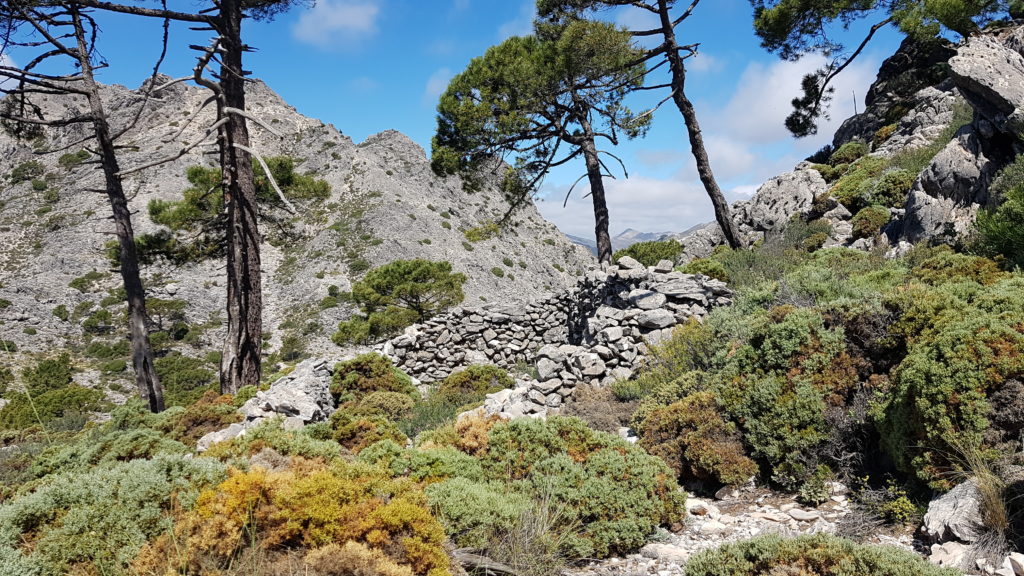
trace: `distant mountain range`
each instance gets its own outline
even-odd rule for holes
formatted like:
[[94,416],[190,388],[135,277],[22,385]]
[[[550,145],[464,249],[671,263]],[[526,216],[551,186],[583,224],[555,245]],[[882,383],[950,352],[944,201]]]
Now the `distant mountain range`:
[[[631,228],[627,229],[611,238],[613,249],[617,251],[626,248],[638,242],[649,241],[655,241],[675,234],[671,232],[653,233],[645,232],[641,232]],[[597,254],[596,240],[592,238],[586,238],[567,234],[566,236],[574,243],[589,249],[592,253]]]

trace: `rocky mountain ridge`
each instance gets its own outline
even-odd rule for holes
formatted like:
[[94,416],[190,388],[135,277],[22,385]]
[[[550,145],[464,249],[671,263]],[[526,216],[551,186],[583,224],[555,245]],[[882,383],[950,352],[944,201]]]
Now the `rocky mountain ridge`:
[[[997,173],[1024,149],[1021,135],[1024,100],[1024,26],[1010,24],[969,39],[957,46],[944,41],[922,44],[907,38],[895,54],[884,62],[866,98],[866,111],[846,120],[836,134],[832,146],[812,162],[805,162],[763,184],[751,199],[733,204],[733,218],[751,243],[781,230],[796,215],[807,221],[822,217],[832,228],[824,245],[870,249],[876,247],[901,251],[918,242],[958,244],[968,240],[979,210],[993,207],[998,200],[989,196],[989,187]],[[910,168],[908,187],[900,189],[878,234],[856,233],[854,227],[857,209],[873,201],[871,188],[889,173]],[[703,257],[725,242],[716,223],[708,223],[695,230],[674,235],[684,246],[684,260]],[[821,164],[829,159],[827,155],[855,142],[866,149],[858,172],[857,156],[835,165]]]
[[[466,274],[466,302],[517,301],[566,288],[593,261],[589,253],[573,244],[529,204],[513,215],[511,226],[499,231],[495,224],[510,207],[495,185],[468,192],[457,178],[436,177],[422,148],[397,131],[385,131],[357,144],[329,124],[300,115],[263,83],[255,82],[249,89],[249,110],[267,126],[253,125],[254,147],[262,156],[290,156],[300,171],[327,181],[332,193],[323,201],[301,204],[297,215],[282,214],[291,228],[290,236],[270,224],[263,224],[264,324],[274,350],[288,334],[303,339],[310,353],[334,350],[328,338],[336,323],[353,314],[349,307],[322,304],[331,293],[343,292],[370,267],[398,259],[424,258],[452,262],[454,271]],[[88,191],[102,186],[101,176],[81,150],[85,129],[81,124],[62,129],[48,129],[29,143],[0,133],[0,265],[4,278],[0,287],[2,339],[25,353],[59,348],[82,337],[82,323],[120,283],[104,253],[109,225],[105,196]],[[201,89],[177,83],[146,100],[144,92],[111,85],[103,89],[115,131],[129,124],[142,106],[137,124],[127,132],[120,161],[124,169],[144,165],[198,142],[211,119],[211,108],[199,111],[208,94]],[[187,323],[208,326],[203,343],[216,343],[224,300],[222,263],[209,261],[180,265],[158,262],[145,268],[144,277],[150,297],[185,302]],[[132,197],[136,235],[158,231],[145,209],[151,200],[179,200],[188,183],[184,175],[188,166],[215,166],[209,147],[198,146],[177,159],[130,175],[125,184]],[[58,116],[70,116],[83,104],[70,98],[42,97],[36,104]],[[485,231],[470,238],[466,231]]]

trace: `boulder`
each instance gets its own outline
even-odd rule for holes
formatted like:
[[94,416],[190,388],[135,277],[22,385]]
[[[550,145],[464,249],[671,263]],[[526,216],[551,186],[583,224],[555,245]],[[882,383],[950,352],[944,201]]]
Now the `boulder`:
[[670,327],[676,324],[676,319],[674,314],[667,310],[659,309],[649,310],[643,312],[636,317],[637,322],[641,327],[651,329],[658,329]]
[[197,451],[201,453],[209,449],[212,445],[217,443],[231,440],[245,433],[245,427],[239,423],[234,423],[224,429],[208,433],[199,439],[197,443]]
[[810,207],[815,197],[827,191],[828,186],[819,172],[811,169],[803,169],[778,176],[764,183],[751,200],[744,202],[737,202],[734,208],[734,218],[739,223],[741,228],[756,233],[761,233],[781,228],[796,214],[806,212]]
[[1024,133],[1024,57],[1018,52],[987,36],[976,36],[970,38],[949,61],[951,75],[957,85],[983,115],[1003,132]]
[[981,510],[982,502],[975,480],[971,479],[958,485],[948,492],[930,502],[923,521],[923,531],[929,538],[938,543],[957,541],[969,544],[975,542],[985,531]]
[[642,263],[633,258],[629,256],[621,256],[617,262],[618,266],[622,269],[629,270],[637,270],[646,271],[646,270]]
[[639,289],[635,289],[630,292],[627,298],[632,305],[642,310],[653,310],[662,307],[667,302],[667,297],[663,294],[651,290]]
[[972,227],[979,208],[988,202],[988,187],[1001,164],[988,158],[983,148],[983,138],[972,128],[965,128],[960,135],[939,152],[914,183],[907,200],[901,234],[898,240],[913,243],[928,240],[951,241],[968,233]]

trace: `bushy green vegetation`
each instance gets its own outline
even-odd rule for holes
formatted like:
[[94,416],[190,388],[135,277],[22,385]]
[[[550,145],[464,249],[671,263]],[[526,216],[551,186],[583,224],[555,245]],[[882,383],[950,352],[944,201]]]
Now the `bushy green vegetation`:
[[16,184],[37,178],[43,175],[45,171],[44,167],[39,161],[31,160],[20,164],[13,169],[9,175],[9,178],[12,184]]
[[486,549],[500,545],[497,541],[515,527],[516,521],[537,504],[548,503],[550,537],[568,558],[600,557],[636,549],[658,525],[679,521],[684,495],[679,492],[665,463],[615,436],[591,430],[578,419],[553,417],[545,421],[523,420],[496,423],[492,420],[479,420],[463,425],[451,440],[455,450],[427,447],[404,450],[392,443],[371,446],[360,454],[360,459],[386,466],[392,472],[412,478],[432,478],[436,482],[426,491],[432,506],[458,544]]
[[[192,262],[221,256],[225,245],[224,238],[227,223],[221,184],[222,180],[220,170],[201,166],[191,166],[186,173],[190,187],[184,191],[182,201],[152,200],[148,206],[150,218],[165,229],[155,233],[138,235],[136,242],[143,263],[161,258],[178,263]],[[266,158],[269,170],[289,202],[310,203],[321,201],[329,197],[331,188],[328,183],[309,174],[301,174],[296,171],[294,158],[284,156]],[[289,224],[276,213],[284,204],[261,168],[257,166],[254,172],[261,219],[272,221],[283,236],[292,234]],[[108,256],[113,260],[117,258],[116,245]]]
[[653,266],[662,260],[668,260],[674,263],[682,253],[682,247],[680,243],[673,239],[662,241],[651,241],[639,242],[631,245],[627,248],[613,253],[613,261],[616,261],[623,256],[630,256],[646,266]]
[[819,534],[788,539],[776,535],[762,536],[751,540],[728,544],[699,553],[690,560],[686,568],[686,576],[766,576],[786,574],[799,574],[803,576],[876,576],[881,574],[927,576],[957,576],[958,571],[933,565],[911,552],[889,546],[861,545],[829,535]]
[[992,257],[1003,257],[1008,266],[1024,269],[1024,155],[1020,155],[1012,163],[1003,169],[990,188],[990,193],[999,204],[996,208],[979,213],[977,223],[977,237],[975,243],[975,249],[982,254]]
[[66,353],[56,358],[46,358],[20,372],[20,380],[23,388],[19,393],[9,394],[10,402],[0,410],[0,429],[21,429],[33,426],[68,426],[80,428],[85,422],[85,413],[105,408],[104,395],[101,391],[80,386],[72,383],[73,369],[70,356]]
[[[617,384],[615,390],[642,399],[634,421],[646,447],[665,458],[687,479],[714,479],[726,483],[729,466],[752,457],[765,478],[795,491],[825,467],[859,475],[866,470],[850,469],[847,458],[878,462],[889,458],[896,466],[891,472],[938,489],[946,488],[962,465],[954,455],[966,448],[984,455],[1014,434],[991,429],[997,418],[988,399],[1024,371],[1024,301],[1020,291],[1024,278],[1001,271],[997,262],[944,249],[918,248],[905,258],[885,261],[880,256],[842,249],[809,252],[799,247],[809,230],[792,224],[786,234],[750,251],[721,250],[710,258],[724,269],[740,292],[734,307],[715,310],[703,324],[683,324],[632,383]],[[707,444],[727,442],[712,452],[729,463],[705,458]]]
[[73,153],[66,153],[61,155],[58,159],[58,164],[65,169],[70,169],[79,165],[90,158],[91,155],[88,151],[83,149]]
[[465,274],[453,273],[451,263],[417,259],[413,260],[398,260],[372,270],[361,280],[354,283],[349,299],[359,306],[361,316],[340,323],[337,330],[332,336],[332,340],[339,345],[377,341],[397,333],[415,322],[423,321],[461,302],[464,297],[462,286],[466,279]]

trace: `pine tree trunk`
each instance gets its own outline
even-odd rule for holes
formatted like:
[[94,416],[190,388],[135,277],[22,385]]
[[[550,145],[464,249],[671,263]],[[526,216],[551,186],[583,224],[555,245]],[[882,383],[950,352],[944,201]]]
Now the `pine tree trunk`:
[[[259,384],[261,371],[262,325],[262,300],[260,246],[261,240],[257,222],[256,193],[251,155],[235,146],[249,147],[250,142],[245,119],[237,114],[227,114],[228,121],[222,132],[221,147],[221,162],[224,178],[224,196],[228,219],[227,235],[227,333],[221,362],[220,381],[222,393],[235,393],[243,386]],[[242,55],[246,48],[242,43],[241,26],[243,16],[242,0],[222,0],[220,14],[220,32],[222,37],[223,63],[220,74],[223,106],[245,111],[245,91]]]
[[609,215],[603,183],[602,168],[599,159],[593,131],[588,120],[584,118],[580,123],[583,129],[580,145],[583,151],[593,205],[595,221],[595,235],[597,246],[599,262],[612,264],[612,248],[609,231]]
[[148,336],[148,320],[144,288],[141,280],[130,210],[121,179],[118,174],[120,170],[105,111],[88,55],[84,29],[77,10],[72,7],[71,12],[77,40],[77,54],[92,119],[92,123],[100,154],[100,161],[104,175],[106,192],[112,211],[112,217],[119,246],[119,265],[127,300],[133,366],[138,394],[153,412],[160,412],[165,408],[162,386],[154,368],[154,356]]
[[683,117],[687,130],[692,152],[696,162],[699,177],[713,205],[716,219],[729,246],[733,248],[742,248],[745,244],[732,218],[729,206],[715,179],[704,143],[696,112],[692,103],[685,94],[686,71],[682,55],[680,54],[670,14],[667,0],[658,0],[658,5],[665,43],[666,53],[672,75],[671,86],[673,99]]

